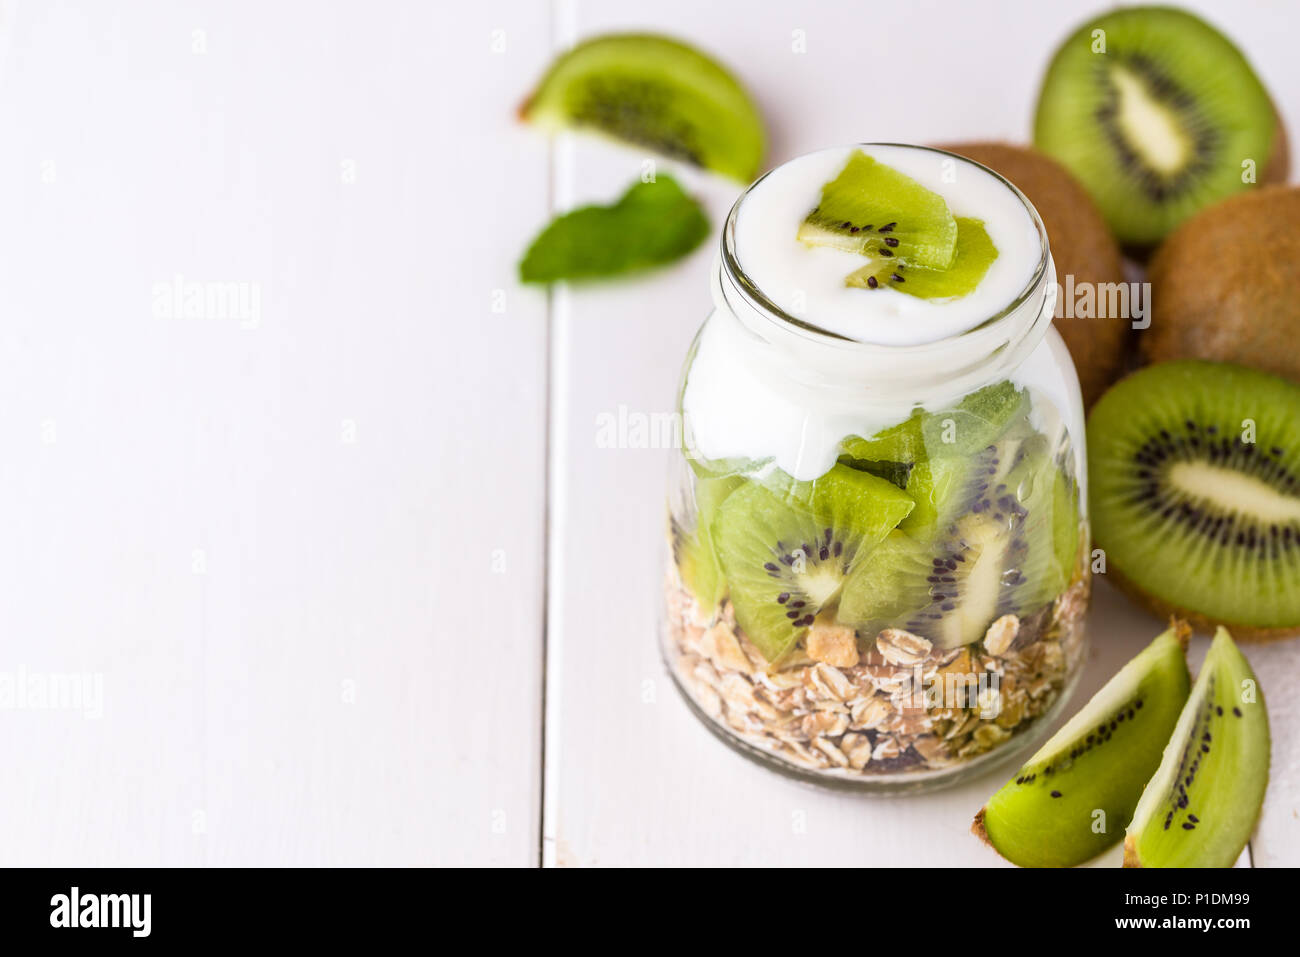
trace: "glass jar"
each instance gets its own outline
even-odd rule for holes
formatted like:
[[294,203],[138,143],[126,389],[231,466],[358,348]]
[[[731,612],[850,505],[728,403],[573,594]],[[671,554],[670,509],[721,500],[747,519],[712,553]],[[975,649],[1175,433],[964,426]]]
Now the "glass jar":
[[728,216],[712,279],[714,306],[688,353],[679,395],[685,441],[671,476],[662,649],[670,672],[695,714],[728,745],[772,769],[819,784],[871,791],[929,789],[1027,750],[1066,703],[1084,657],[1083,619],[1089,596],[1083,413],[1075,371],[1062,340],[1051,325],[1057,289],[1045,231],[1027,199],[999,177],[1027,208],[1037,229],[1042,252],[1026,288],[1005,308],[965,332],[923,345],[879,346],[844,338],[819,327],[816,315],[792,316],[763,294],[737,257],[736,222],[753,185]]

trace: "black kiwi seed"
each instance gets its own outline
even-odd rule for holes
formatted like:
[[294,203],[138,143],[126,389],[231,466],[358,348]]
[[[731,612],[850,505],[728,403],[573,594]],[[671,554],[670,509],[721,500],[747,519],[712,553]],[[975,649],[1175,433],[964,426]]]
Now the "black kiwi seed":
[[883,233],[887,233],[892,231],[897,224],[897,222],[895,221],[887,224],[879,228],[878,232]]
[[878,287],[878,282],[875,276],[869,276],[867,280],[868,286],[873,289]]
[[1062,797],[1061,791],[1054,790],[1050,792],[1052,798],[1058,798]]
[[900,244],[900,240],[894,237],[887,237],[884,241],[886,245],[892,248],[896,248]]
[[878,249],[879,255],[886,257],[891,257],[895,254],[888,248],[882,246]]

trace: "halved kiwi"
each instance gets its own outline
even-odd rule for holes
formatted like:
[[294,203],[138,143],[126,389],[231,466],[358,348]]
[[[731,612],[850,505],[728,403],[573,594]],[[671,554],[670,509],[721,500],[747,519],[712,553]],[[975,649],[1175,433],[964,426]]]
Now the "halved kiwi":
[[748,182],[757,176],[765,147],[761,116],[747,92],[725,68],[699,50],[667,37],[650,34],[612,34],[589,39],[558,58],[520,111],[522,118],[550,129],[572,127],[594,131]]
[[853,150],[838,177],[823,186],[821,199],[797,231],[797,239],[809,245],[830,246],[865,255],[878,263],[902,262],[933,269],[946,269],[953,264],[958,236],[958,226],[943,197],[860,150]]
[[1205,629],[1225,624],[1242,638],[1270,639],[1300,632],[1300,386],[1259,371],[1224,363],[1184,359],[1145,368],[1112,387],[1094,407],[1086,427],[1094,540],[1105,553],[1107,575],[1162,615],[1176,614]]
[[1141,246],[1153,243],[1204,206],[1247,188],[1252,180],[1244,174],[1243,164],[1253,163],[1260,183],[1279,175],[1274,150],[1283,139],[1269,95],[1241,52],[1216,29],[1191,13],[1171,7],[1135,7],[1108,12],[1082,25],[1060,46],[1046,74],[1037,107],[1034,144],[1063,163],[1087,187],[1120,242]]
[[1008,860],[1023,867],[1069,867],[1085,862],[1120,841],[1147,782],[1161,762],[1161,753],[1188,696],[1190,680],[1184,657],[1187,629],[1169,628],[1123,668],[997,791],[977,814],[972,831]]
[[912,500],[893,484],[867,473],[839,465],[813,481],[753,481],[732,492],[720,506],[713,527],[716,547],[739,624],[770,664],[777,661],[802,637],[819,612],[836,604],[843,581],[859,556],[880,542],[912,510]]
[[1255,674],[1224,628],[1219,629],[1163,754],[1158,770],[1147,784],[1126,831],[1124,863],[1126,867],[1231,867],[1243,850],[1258,819],[1269,777],[1270,737],[1267,710]]

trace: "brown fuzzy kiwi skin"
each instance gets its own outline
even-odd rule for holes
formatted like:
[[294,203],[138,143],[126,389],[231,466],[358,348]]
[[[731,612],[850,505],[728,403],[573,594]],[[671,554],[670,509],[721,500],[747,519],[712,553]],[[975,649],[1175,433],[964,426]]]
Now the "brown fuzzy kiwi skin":
[[1122,867],[1127,869],[1130,868],[1142,868],[1143,866],[1138,857],[1136,849],[1136,838],[1131,835],[1126,835],[1123,847],[1123,858]]
[[[1046,227],[1059,281],[1072,274],[1076,284],[1121,282],[1125,280],[1120,249],[1092,199],[1074,176],[1055,160],[1032,148],[993,142],[972,142],[943,145],[938,147],[971,159],[997,172],[1018,187],[1034,205]],[[1131,337],[1131,319],[1124,317],[1087,319],[1060,317],[1054,323],[1064,340],[1077,369],[1085,407],[1090,407],[1127,368]]]
[[[1220,624],[1230,631],[1234,639],[1242,643],[1257,644],[1271,643],[1300,635],[1300,625],[1288,628],[1262,628],[1211,618],[1189,609],[1179,607],[1144,591],[1112,564],[1108,563],[1105,578],[1116,586],[1130,598],[1160,618],[1171,618],[1184,623],[1196,632],[1212,634]],[[1180,630],[1180,637],[1186,651],[1186,641]]]
[[1300,381],[1300,356],[1295,347],[1300,338],[1300,187],[1269,186],[1238,194],[1198,213],[1169,236],[1158,250],[1150,266],[1152,324],[1140,337],[1141,352],[1152,363],[1185,357],[1229,361]]

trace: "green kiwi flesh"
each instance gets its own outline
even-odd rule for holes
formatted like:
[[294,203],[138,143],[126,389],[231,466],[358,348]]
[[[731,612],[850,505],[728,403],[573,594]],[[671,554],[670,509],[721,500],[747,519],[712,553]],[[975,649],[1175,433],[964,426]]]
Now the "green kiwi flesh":
[[1048,439],[1029,425],[1029,393],[1004,380],[971,393],[950,408],[917,412],[900,424],[868,438],[845,439],[841,461],[899,482],[916,506],[893,533],[855,567],[839,601],[838,620],[865,631],[901,626],[947,649],[981,640],[990,623],[1008,612],[1028,617],[1042,610],[1067,585],[1074,568],[1079,528],[1078,492],[1062,463],[1049,453]]
[[1073,571],[1078,531],[1077,502],[1059,464],[1047,454],[1045,437],[1036,434],[1028,439],[1009,434],[971,458],[931,460],[912,472],[913,476],[943,476],[931,493],[924,494],[909,482],[909,492],[929,518],[910,527],[911,516],[853,568],[840,599],[838,621],[866,631],[900,626],[947,649],[980,641],[991,623],[1006,613],[1032,618],[1065,589]]
[[761,117],[749,94],[725,68],[699,50],[667,37],[649,34],[612,34],[585,41],[557,59],[521,111],[523,118],[547,129],[574,128],[591,130],[749,183],[758,174],[764,150],[764,132]]
[[1267,709],[1254,672],[1225,629],[1219,628],[1195,684],[1165,749],[1159,767],[1142,793],[1125,838],[1125,867],[1231,867],[1249,840],[1261,808],[1269,776],[1270,738]]
[[797,239],[811,246],[829,246],[868,256],[875,263],[900,263],[943,270],[954,263],[959,227],[942,196],[859,150],[854,150],[839,175],[823,187],[821,199],[797,231]]
[[1137,807],[1144,785],[1160,764],[1162,751],[1188,697],[1190,681],[1182,645],[1174,628],[1170,628],[1127,664],[990,798],[976,817],[972,830],[1006,859],[1022,867],[1066,867],[1083,863],[1117,843]]
[[869,553],[912,509],[912,500],[895,485],[867,473],[839,465],[812,481],[750,481],[727,496],[720,506],[713,527],[714,540],[738,623],[769,663],[776,663],[800,640],[818,613],[835,605],[844,581],[859,555]]
[[974,291],[998,255],[998,251],[990,239],[982,221],[973,218],[957,217],[957,239],[952,263],[947,269],[934,269],[890,259],[876,259],[850,274],[845,281],[848,287],[876,289],[890,288],[918,298],[933,299],[962,297]]
[[[1108,12],[1082,25],[1061,45],[1048,69],[1037,104],[1034,145],[1062,163],[1080,180],[1097,203],[1111,229],[1123,243],[1140,246],[1156,242],[1199,209],[1264,180],[1280,129],[1269,95],[1241,52],[1213,27],[1192,14],[1170,7],[1137,7]],[[1259,169],[1253,180],[1243,173],[1249,162]]]
[[1107,569],[1151,606],[1202,622],[1226,625],[1241,637],[1272,637],[1300,630],[1300,386],[1262,372],[1230,364],[1196,360],[1182,360],[1149,366],[1115,385],[1094,407],[1087,425],[1093,537],[1106,556]]
[[694,489],[696,521],[693,529],[684,528],[675,518],[671,519],[671,536],[674,560],[684,584],[701,610],[710,613],[725,597],[726,585],[716,548],[712,525],[718,509],[727,496],[744,481],[737,475],[719,478],[701,477],[696,479]]

